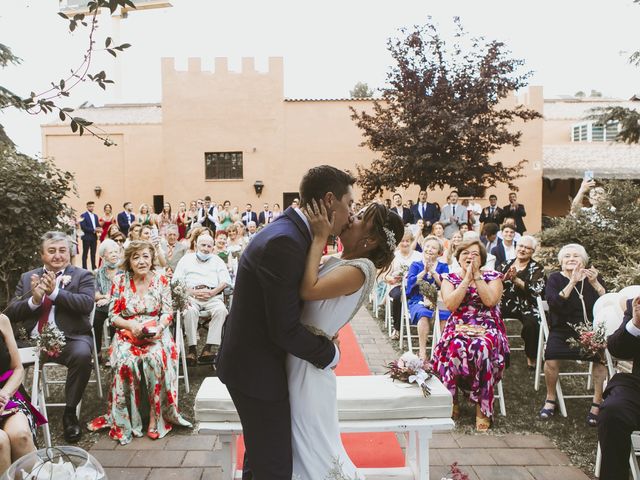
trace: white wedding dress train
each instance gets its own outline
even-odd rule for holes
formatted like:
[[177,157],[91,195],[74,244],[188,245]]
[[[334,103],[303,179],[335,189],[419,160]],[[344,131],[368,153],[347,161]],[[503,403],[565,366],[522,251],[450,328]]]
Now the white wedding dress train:
[[[332,369],[322,370],[295,356],[287,355],[287,371],[292,423],[293,480],[324,480],[338,478],[336,470],[349,479],[364,479],[346,453],[340,437],[338,418],[336,388],[336,378]],[[365,276],[365,282],[358,291],[350,295],[319,301],[306,302],[301,317],[301,322],[314,332],[332,338],[342,326],[349,322],[367,298],[374,282],[376,270],[372,262],[367,259],[345,260],[331,257],[319,271],[320,277],[339,266],[350,265],[361,269]]]

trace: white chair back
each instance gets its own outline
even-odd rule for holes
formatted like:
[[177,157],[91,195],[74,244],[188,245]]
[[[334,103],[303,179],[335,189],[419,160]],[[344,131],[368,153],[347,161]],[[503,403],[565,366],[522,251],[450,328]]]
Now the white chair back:
[[627,300],[640,296],[640,285],[633,285],[624,288],[618,292],[619,297],[620,307],[623,311],[626,310],[626,306]]
[[624,313],[620,307],[619,297],[620,299],[619,293],[608,293],[601,296],[596,302],[593,309],[594,319],[593,325],[594,329],[599,325],[604,323],[607,336],[615,332],[619,327],[622,321]]

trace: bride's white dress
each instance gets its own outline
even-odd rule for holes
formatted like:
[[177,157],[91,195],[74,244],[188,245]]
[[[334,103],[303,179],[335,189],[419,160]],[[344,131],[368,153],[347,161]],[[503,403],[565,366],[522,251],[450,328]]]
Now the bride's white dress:
[[[350,478],[363,478],[349,458],[341,442],[338,420],[335,373],[330,369],[322,370],[296,356],[288,355],[287,362],[288,382],[292,422],[293,478],[297,480],[325,480],[336,467],[341,466],[343,474]],[[367,298],[375,280],[376,270],[372,262],[367,259],[345,260],[331,258],[324,264],[319,273],[320,277],[339,266],[350,265],[361,269],[365,276],[365,282],[358,291],[350,295],[319,301],[305,302],[300,321],[316,333],[332,338],[342,326],[349,322]]]

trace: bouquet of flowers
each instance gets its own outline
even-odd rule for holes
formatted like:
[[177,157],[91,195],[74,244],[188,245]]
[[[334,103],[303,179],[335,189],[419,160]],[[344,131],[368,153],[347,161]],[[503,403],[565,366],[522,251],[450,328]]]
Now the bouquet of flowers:
[[171,284],[171,291],[172,301],[174,312],[184,312],[189,304],[189,299],[186,284],[181,280],[174,280]]
[[410,352],[406,352],[397,360],[389,363],[386,368],[390,369],[386,373],[394,380],[399,380],[408,383],[415,383],[420,386],[425,397],[430,395],[430,390],[427,385],[427,381],[433,376],[432,368],[428,360],[422,360],[416,355]]
[[435,283],[431,283],[423,280],[418,282],[418,286],[420,294],[423,295],[426,308],[434,309],[437,305],[438,290]]
[[57,328],[57,327],[46,324],[36,339],[36,346],[40,352],[40,353],[52,358],[58,357],[61,353],[66,344],[64,333]]
[[448,472],[448,476],[442,478],[441,480],[469,480],[468,474],[459,469],[456,461],[450,467],[450,471]]
[[567,344],[574,348],[579,348],[582,353],[588,357],[599,357],[601,362],[604,363],[603,353],[607,346],[606,326],[604,322],[596,324],[595,329],[590,323],[584,322],[574,327],[579,336],[579,339],[571,338],[567,339]]

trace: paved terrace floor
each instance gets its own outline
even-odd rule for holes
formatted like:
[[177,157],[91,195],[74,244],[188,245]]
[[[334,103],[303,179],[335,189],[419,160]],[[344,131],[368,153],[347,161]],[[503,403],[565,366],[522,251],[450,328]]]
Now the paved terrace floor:
[[[448,472],[448,466],[456,461],[472,480],[589,480],[589,476],[570,464],[569,458],[555,447],[547,437],[540,435],[496,435],[488,434],[466,435],[454,432],[434,434],[430,451],[430,479],[439,480]],[[104,466],[110,480],[168,480],[172,479],[189,480],[217,480],[223,478],[220,466],[220,453],[217,437],[171,433],[163,439],[152,441],[147,438],[137,439],[125,446],[118,445],[105,435],[92,447],[91,452]],[[385,370],[384,365],[397,358],[397,354],[368,311],[363,307],[353,320],[352,325],[366,359],[373,374],[382,374]]]

